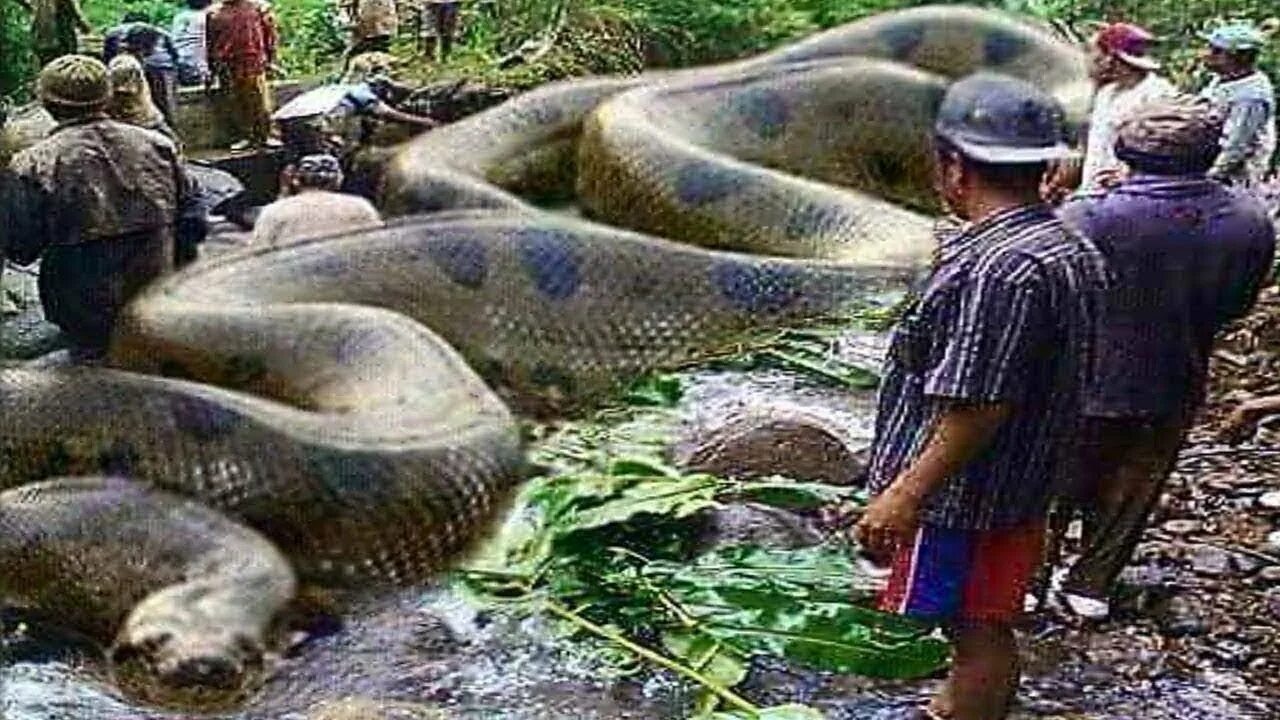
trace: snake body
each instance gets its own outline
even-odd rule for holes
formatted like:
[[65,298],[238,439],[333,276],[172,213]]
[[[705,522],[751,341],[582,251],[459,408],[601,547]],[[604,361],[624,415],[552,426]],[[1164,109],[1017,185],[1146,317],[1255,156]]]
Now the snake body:
[[[556,83],[408,143],[388,169],[384,207],[396,214],[435,212],[377,229],[294,242],[205,261],[157,284],[129,307],[114,340],[110,369],[0,369],[0,539],[0,593],[57,609],[65,621],[105,635],[121,658],[139,658],[171,685],[234,685],[259,660],[269,625],[299,581],[365,586],[416,583],[439,569],[484,526],[523,470],[514,417],[486,380],[519,405],[589,401],[641,371],[692,359],[747,330],[828,314],[916,275],[929,253],[929,132],[948,79],[985,66],[1036,80],[1078,112],[1085,82],[1083,56],[1045,33],[995,13],[959,8],[926,8],[871,18],[766,55],[720,67]],[[576,196],[589,221],[539,211],[523,197]]]

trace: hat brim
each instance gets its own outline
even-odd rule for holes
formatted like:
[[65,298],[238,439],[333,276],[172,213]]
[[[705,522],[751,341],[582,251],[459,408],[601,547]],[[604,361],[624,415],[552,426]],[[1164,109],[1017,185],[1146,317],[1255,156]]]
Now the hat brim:
[[1069,158],[1079,153],[1064,143],[1045,147],[1017,147],[984,145],[953,138],[947,138],[967,157],[976,161],[991,164],[1029,164]]
[[1133,55],[1128,53],[1120,52],[1114,52],[1115,56],[1127,64],[1139,69],[1154,71],[1160,69],[1163,65],[1158,61],[1150,57]]

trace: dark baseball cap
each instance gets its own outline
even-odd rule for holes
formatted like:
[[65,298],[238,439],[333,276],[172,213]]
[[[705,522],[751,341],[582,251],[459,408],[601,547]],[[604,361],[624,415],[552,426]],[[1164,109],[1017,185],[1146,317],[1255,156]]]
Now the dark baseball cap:
[[996,73],[983,72],[971,75],[953,84],[948,90],[940,107],[935,125],[937,135],[955,146],[966,156],[975,161],[993,164],[1038,163],[1070,156],[1075,153],[1065,142],[1064,110],[1056,99],[1025,81]]

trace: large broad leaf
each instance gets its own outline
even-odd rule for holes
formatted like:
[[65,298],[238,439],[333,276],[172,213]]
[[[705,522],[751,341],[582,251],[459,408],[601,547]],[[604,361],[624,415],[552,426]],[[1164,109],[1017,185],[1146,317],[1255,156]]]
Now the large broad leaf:
[[790,704],[790,705],[761,708],[758,712],[752,713],[742,711],[718,712],[696,718],[696,720],[823,720],[824,716],[816,709],[806,706]]
[[818,669],[880,677],[918,677],[934,673],[947,661],[947,645],[927,628],[904,618],[883,613],[855,604],[855,596],[866,598],[877,583],[861,574],[845,552],[834,548],[814,548],[792,551],[739,547],[718,551],[687,565],[652,563],[645,572],[658,580],[701,631],[746,655],[762,654],[778,656]]
[[734,687],[744,679],[747,673],[746,661],[736,650],[709,636],[692,630],[676,630],[662,634],[663,646],[671,656],[683,661],[687,666],[709,679],[726,688]]
[[810,511],[838,503],[865,504],[866,493],[862,489],[821,483],[799,482],[779,477],[775,479],[740,482],[732,493],[734,496],[776,507],[806,511]]

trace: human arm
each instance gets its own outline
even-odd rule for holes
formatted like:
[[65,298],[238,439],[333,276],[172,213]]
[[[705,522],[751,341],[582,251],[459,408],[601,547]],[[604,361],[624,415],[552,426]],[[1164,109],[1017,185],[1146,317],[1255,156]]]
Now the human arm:
[[10,171],[0,173],[0,245],[0,256],[20,265],[30,265],[38,259],[47,246],[48,230],[47,226],[48,208],[47,196],[35,181],[26,176]]
[[89,23],[80,6],[78,0],[66,0],[66,9],[70,12],[77,27],[82,34],[90,34],[93,30],[92,25]]
[[385,102],[380,101],[369,108],[369,114],[384,120],[418,126],[424,128],[433,128],[438,126],[439,122],[429,117],[408,113],[400,110]]
[[854,538],[874,555],[888,556],[899,543],[908,542],[919,525],[920,509],[925,499],[989,447],[1000,427],[1011,414],[1012,405],[1008,403],[951,403],[940,415],[924,448],[916,459],[902,471],[886,490],[871,501],[854,530]]
[[1259,421],[1268,416],[1280,414],[1280,395],[1273,395],[1253,399],[1242,403],[1235,408],[1224,422],[1219,432],[1220,436],[1223,440],[1234,444],[1243,440],[1255,427]]
[[1222,148],[1213,166],[1209,172],[1209,176],[1221,179],[1238,176],[1249,159],[1259,134],[1272,112],[1272,106],[1264,99],[1248,99],[1233,103],[1224,126]]
[[262,9],[260,13],[264,45],[264,50],[268,66],[274,65],[276,61],[279,38],[279,31],[275,16],[269,9]]

